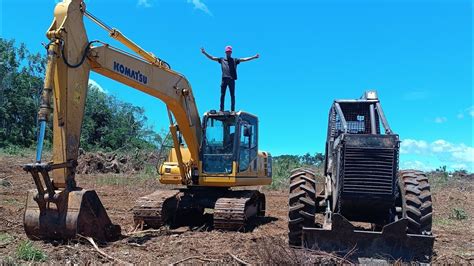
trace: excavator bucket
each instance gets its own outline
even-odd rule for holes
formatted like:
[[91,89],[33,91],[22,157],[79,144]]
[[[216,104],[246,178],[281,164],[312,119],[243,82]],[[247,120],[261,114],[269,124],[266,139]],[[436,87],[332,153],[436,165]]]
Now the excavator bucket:
[[333,214],[330,228],[316,228],[304,227],[302,236],[303,244],[306,248],[331,252],[335,252],[343,256],[351,253],[353,257],[387,258],[397,260],[410,261],[429,262],[431,259],[434,241],[434,236],[406,234],[407,223],[407,219],[404,218],[384,226],[380,232],[372,231],[365,231],[356,227],[340,214]]
[[70,239],[75,238],[79,235],[91,237],[101,241],[113,241],[118,239],[121,233],[121,227],[112,223],[95,190],[87,190],[77,187],[70,190],[55,190],[49,172],[54,169],[58,169],[66,167],[75,167],[75,163],[69,162],[60,164],[44,163],[36,163],[24,165],[23,169],[31,174],[37,189],[28,191],[25,211],[24,216],[24,228],[27,235],[30,239]]
[[48,195],[40,195],[37,190],[30,190],[27,197],[26,208],[24,215],[24,228],[27,235],[30,239],[69,239],[76,238],[78,234],[80,235],[92,237],[100,241],[113,241],[118,239],[120,235],[121,229],[119,225],[113,225],[108,215],[97,194],[94,190],[80,189],[73,191],[56,191],[53,199],[47,199]]

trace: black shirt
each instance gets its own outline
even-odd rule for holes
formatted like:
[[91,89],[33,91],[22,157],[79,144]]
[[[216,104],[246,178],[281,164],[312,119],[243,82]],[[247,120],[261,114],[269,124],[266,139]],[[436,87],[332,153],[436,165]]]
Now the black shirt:
[[230,78],[234,80],[237,80],[237,73],[236,68],[237,70],[237,66],[240,62],[240,59],[238,58],[229,58],[220,57],[222,58],[218,58],[218,62],[221,64],[222,72],[222,78]]

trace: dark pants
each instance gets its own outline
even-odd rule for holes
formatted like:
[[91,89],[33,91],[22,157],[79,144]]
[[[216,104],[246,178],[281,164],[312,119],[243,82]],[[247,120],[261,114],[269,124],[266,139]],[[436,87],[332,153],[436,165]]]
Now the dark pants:
[[234,80],[230,78],[224,78],[222,79],[221,88],[220,109],[222,111],[224,111],[224,106],[226,90],[226,89],[228,85],[230,93],[231,99],[231,111],[235,111],[235,80]]

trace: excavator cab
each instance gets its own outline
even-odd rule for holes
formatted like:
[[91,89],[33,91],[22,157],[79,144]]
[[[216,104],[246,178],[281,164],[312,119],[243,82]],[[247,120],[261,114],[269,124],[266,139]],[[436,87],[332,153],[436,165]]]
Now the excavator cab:
[[[139,198],[133,210],[135,224],[140,227],[149,228],[158,228],[166,224],[172,225],[177,217],[184,217],[190,213],[194,215],[203,215],[204,209],[213,209],[213,223],[214,229],[225,230],[243,230],[249,220],[265,215],[265,195],[257,190],[231,190],[232,186],[240,186],[269,185],[272,180],[272,157],[268,152],[258,152],[258,118],[250,113],[241,111],[237,112],[219,111],[212,110],[205,113],[202,120],[202,136],[199,153],[199,166],[191,170],[191,181],[188,186],[173,190],[159,190],[149,195]],[[190,161],[189,148],[181,144],[178,152],[173,147],[167,160],[160,168],[160,183],[179,185],[182,179],[178,155],[179,152],[186,167]]]
[[258,121],[256,117],[248,113],[242,112],[222,112],[210,111],[204,115],[203,122],[203,139],[201,147],[202,163],[202,171],[204,174],[217,175],[228,175],[247,170],[254,159],[256,159],[258,150],[258,134],[257,136]]

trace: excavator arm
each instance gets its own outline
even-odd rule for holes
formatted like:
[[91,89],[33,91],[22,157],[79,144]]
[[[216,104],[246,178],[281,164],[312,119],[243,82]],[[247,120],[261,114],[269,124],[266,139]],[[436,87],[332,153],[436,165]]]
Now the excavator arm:
[[[85,11],[85,5],[82,0],[65,0],[56,5],[53,22],[46,35],[50,41],[48,45],[48,60],[44,86],[38,117],[40,125],[36,162],[24,166],[24,170],[31,173],[38,189],[29,191],[24,219],[25,231],[30,238],[71,238],[79,234],[106,240],[116,239],[120,232],[120,227],[111,222],[95,191],[82,189],[76,186],[75,175],[89,76],[91,70],[162,100],[167,105],[170,121],[170,128],[173,138],[176,156],[178,160],[182,183],[186,183],[192,168],[197,168],[199,160],[199,147],[202,133],[201,124],[191,86],[184,76],[170,69],[168,64],[142,49],[115,29],[109,29],[110,35],[138,54],[138,56],[125,52],[98,41],[89,42],[83,22],[84,14],[104,28],[104,24]],[[53,109],[53,157],[51,162],[43,163],[41,158],[45,126],[50,116]],[[178,140],[178,130],[185,140],[189,154],[187,161],[183,161],[180,144]],[[102,43],[93,47],[93,43]]]
[[[39,113],[40,121],[44,121],[48,119],[51,108],[50,98],[53,90],[54,100],[54,114],[53,132],[54,136],[53,153],[53,162],[60,162],[76,161],[78,154],[79,142],[90,69],[91,70],[162,100],[166,104],[170,114],[170,123],[173,139],[177,141],[177,130],[181,133],[187,145],[190,155],[190,162],[180,162],[181,166],[197,164],[202,131],[200,119],[190,84],[184,76],[170,69],[168,64],[142,49],[115,29],[110,29],[109,34],[137,53],[139,57],[112,47],[105,43],[93,48],[92,43],[101,43],[97,41],[89,42],[85,30],[83,20],[84,14],[98,21],[95,17],[86,12],[84,3],[79,0],[67,0],[58,4],[55,10],[55,18],[51,27],[47,33],[50,42],[48,51],[49,57],[41,108]],[[53,171],[54,183],[56,187],[63,188],[68,181],[74,188],[73,172],[64,169],[57,169]],[[182,179],[186,178],[186,171],[182,171]],[[37,161],[41,160],[40,152]]]
[[[176,143],[177,139],[177,129],[181,133],[187,145],[191,157],[190,162],[180,162],[180,165],[190,165],[194,164],[196,168],[199,160],[199,147],[202,132],[200,119],[190,84],[185,77],[169,69],[152,64],[132,55],[106,45],[91,48],[89,58],[91,70],[157,98],[161,99],[167,106],[169,112],[171,112],[170,120],[171,132]],[[189,169],[185,169],[182,174],[187,173]],[[173,147],[180,147],[177,142]],[[182,176],[183,179],[187,177]]]

